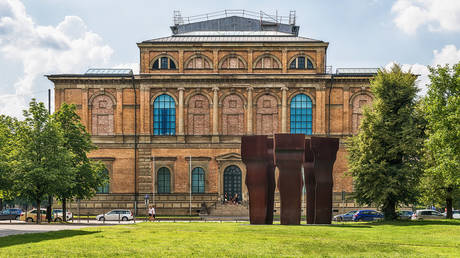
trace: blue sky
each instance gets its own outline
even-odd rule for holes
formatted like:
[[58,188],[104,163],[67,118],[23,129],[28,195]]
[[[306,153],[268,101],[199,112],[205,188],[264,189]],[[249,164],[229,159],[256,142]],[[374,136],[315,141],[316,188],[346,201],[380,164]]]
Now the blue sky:
[[[403,64],[405,68],[419,74],[427,75],[426,65],[453,63],[460,61],[460,0],[384,0],[274,1],[239,1],[197,1],[159,1],[133,0],[129,1],[105,0],[0,0],[0,114],[20,116],[22,110],[33,96],[42,101],[47,101],[47,90],[53,86],[43,75],[58,73],[81,73],[90,67],[136,67],[139,60],[139,54],[136,43],[148,39],[170,35],[173,11],[179,9],[184,17],[227,9],[244,9],[282,15],[288,15],[290,10],[295,10],[297,14],[297,23],[300,27],[300,35],[330,42],[328,53],[328,65],[332,65],[334,69],[340,67],[387,67],[393,62]],[[427,81],[423,75],[419,83],[422,88]]]

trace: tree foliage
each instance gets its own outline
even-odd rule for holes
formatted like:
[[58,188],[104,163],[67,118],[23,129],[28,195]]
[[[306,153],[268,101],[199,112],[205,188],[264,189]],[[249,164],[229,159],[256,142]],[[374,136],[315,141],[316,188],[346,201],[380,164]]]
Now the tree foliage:
[[396,218],[395,207],[400,204],[411,204],[416,200],[417,194],[415,190],[419,184],[420,174],[420,158],[423,139],[423,131],[420,118],[415,110],[417,89],[415,85],[416,76],[403,72],[399,66],[395,65],[390,71],[380,70],[371,82],[371,91],[374,96],[372,107],[365,109],[359,134],[349,139],[349,169],[354,181],[354,192],[356,200],[359,204],[375,205],[382,208],[386,219],[392,219]]
[[[72,154],[63,145],[64,140],[63,135],[55,120],[49,114],[43,103],[38,103],[34,100],[31,100],[29,110],[24,111],[25,120],[19,124],[15,135],[11,153],[12,157],[11,167],[13,172],[13,190],[24,197],[37,202],[37,208],[39,211],[41,202],[45,195],[55,193],[59,185],[71,181],[71,176],[65,171],[71,166]],[[40,223],[40,216],[37,216],[37,223]]]
[[460,193],[460,63],[451,67],[448,66],[431,68],[429,77],[431,82],[428,89],[427,95],[423,102],[423,108],[427,122],[427,139],[425,142],[425,161],[426,166],[425,173],[421,184],[422,194],[422,200],[427,204],[439,204],[444,205],[448,208],[447,216],[452,219],[452,203],[454,199],[459,197]]
[[[72,180],[66,184],[62,184],[57,190],[57,196],[63,203],[63,214],[67,211],[65,204],[67,199],[75,197],[78,199],[85,199],[94,195],[96,189],[104,184],[107,179],[104,172],[105,167],[102,163],[90,160],[87,156],[87,153],[97,148],[91,141],[90,135],[86,131],[84,125],[81,123],[80,118],[76,112],[76,106],[64,103],[54,115],[54,117],[63,133],[64,147],[72,153],[71,166],[67,168],[67,174],[71,176]],[[66,219],[64,215],[64,220]]]

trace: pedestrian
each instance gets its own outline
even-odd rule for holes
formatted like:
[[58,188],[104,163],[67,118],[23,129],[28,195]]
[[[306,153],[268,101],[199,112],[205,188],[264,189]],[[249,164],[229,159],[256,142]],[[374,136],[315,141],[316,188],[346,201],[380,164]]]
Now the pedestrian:
[[154,221],[155,217],[154,216],[155,208],[154,210],[153,206],[150,206],[149,211],[148,209],[149,217],[149,221]]

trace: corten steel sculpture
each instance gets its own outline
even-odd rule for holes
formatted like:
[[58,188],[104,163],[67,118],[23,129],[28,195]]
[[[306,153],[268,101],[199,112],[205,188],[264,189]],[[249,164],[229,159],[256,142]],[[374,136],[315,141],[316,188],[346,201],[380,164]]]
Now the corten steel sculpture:
[[245,182],[249,193],[249,202],[250,224],[265,224],[267,220],[268,193],[269,189],[268,184],[267,163],[268,165],[267,156],[267,136],[242,136],[241,151],[242,160],[246,165],[247,170]]
[[315,213],[314,224],[330,224],[332,216],[332,196],[333,178],[332,176],[333,166],[336,159],[336,155],[339,147],[339,138],[332,138],[312,137],[310,143],[310,147],[314,157],[314,177],[316,182],[315,191],[315,207],[314,205]]
[[306,219],[308,224],[314,224],[315,216],[315,199],[316,183],[314,171],[314,155],[311,150],[310,146],[311,140],[306,138],[305,143],[305,147],[304,164],[303,162],[306,190]]
[[275,179],[275,171],[274,158],[273,145],[274,147],[273,139],[267,139],[267,155],[266,159],[267,163],[267,177],[268,191],[267,210],[266,223],[264,224],[273,224],[274,199],[274,195],[276,186]]
[[303,164],[304,157],[305,141],[305,135],[301,134],[275,134],[274,141],[274,147],[275,165],[279,168],[278,188],[280,193],[281,209],[281,224],[286,225],[296,225],[300,224],[301,214],[301,197],[303,184],[303,180],[301,172],[301,168]]

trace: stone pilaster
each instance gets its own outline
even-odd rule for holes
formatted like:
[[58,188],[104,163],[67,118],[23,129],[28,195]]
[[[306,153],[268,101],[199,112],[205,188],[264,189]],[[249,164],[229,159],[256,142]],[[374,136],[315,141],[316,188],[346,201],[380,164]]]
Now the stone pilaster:
[[116,135],[122,135],[123,133],[123,127],[122,129],[123,122],[123,118],[122,120],[123,114],[122,116],[123,108],[123,103],[122,96],[123,92],[121,88],[117,88],[116,93],[116,99],[117,103],[116,110],[116,114],[115,118],[116,124],[115,131]]
[[218,100],[218,92],[219,88],[217,87],[215,87],[211,90],[213,90],[213,98],[212,109],[213,107],[212,114],[212,140],[213,142],[217,142],[219,141],[218,134],[219,136],[218,127],[219,120],[218,113],[218,109],[219,105]]
[[[82,89],[82,114],[81,121],[84,126],[89,130],[89,125],[88,116],[89,118],[88,111],[88,88],[86,87]],[[55,109],[56,111],[56,106]]]
[[287,93],[288,89],[287,87],[283,87],[281,88],[282,92],[282,102],[281,127],[281,133],[287,133]]
[[178,115],[178,135],[184,135],[184,90],[186,89],[182,88],[178,88],[179,92],[179,99],[178,108],[179,106]]
[[253,89],[252,87],[248,87],[247,89],[248,93],[247,98],[248,98],[247,103],[247,133],[248,135],[252,135],[253,133]]

